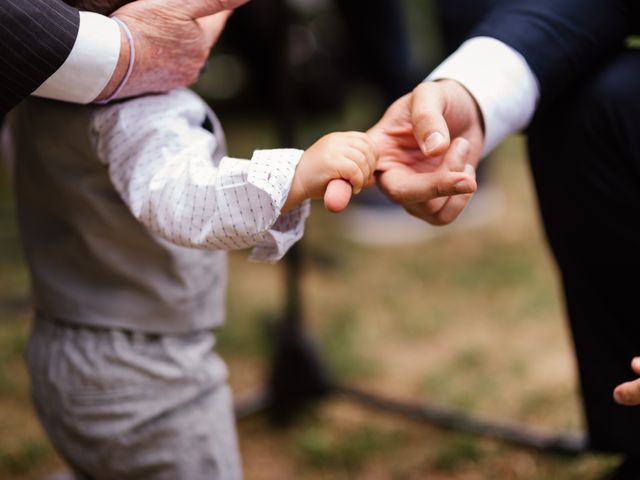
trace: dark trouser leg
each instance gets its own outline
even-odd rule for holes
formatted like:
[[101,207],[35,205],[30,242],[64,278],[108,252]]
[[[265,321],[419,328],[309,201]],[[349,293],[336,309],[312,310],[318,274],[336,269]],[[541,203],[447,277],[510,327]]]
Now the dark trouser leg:
[[570,93],[551,110],[537,118],[529,134],[530,158],[545,227],[550,245],[561,271],[567,307],[578,363],[587,423],[593,449],[640,455],[640,408],[620,407],[613,402],[612,393],[615,385],[635,377],[629,367],[631,358],[640,354],[640,320],[638,276],[640,269],[640,93],[640,51],[629,51],[620,54],[588,82],[580,91]]

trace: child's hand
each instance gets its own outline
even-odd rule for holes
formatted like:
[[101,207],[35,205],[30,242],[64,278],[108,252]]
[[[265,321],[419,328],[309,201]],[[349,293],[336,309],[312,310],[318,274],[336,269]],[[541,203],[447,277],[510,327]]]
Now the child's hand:
[[286,211],[301,203],[304,199],[316,199],[325,198],[325,207],[332,212],[341,212],[348,204],[352,193],[358,194],[363,188],[372,186],[374,182],[373,174],[375,170],[378,155],[376,146],[367,134],[359,132],[341,132],[329,134],[323,137],[305,151],[295,173],[291,189],[283,210]]

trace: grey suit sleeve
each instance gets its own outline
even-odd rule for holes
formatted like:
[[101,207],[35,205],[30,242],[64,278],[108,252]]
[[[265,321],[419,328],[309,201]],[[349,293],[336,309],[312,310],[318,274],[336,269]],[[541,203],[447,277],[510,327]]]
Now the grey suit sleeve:
[[0,76],[0,117],[35,90],[53,74],[64,62],[72,50],[78,34],[80,18],[77,10],[70,7],[60,0],[0,0]]

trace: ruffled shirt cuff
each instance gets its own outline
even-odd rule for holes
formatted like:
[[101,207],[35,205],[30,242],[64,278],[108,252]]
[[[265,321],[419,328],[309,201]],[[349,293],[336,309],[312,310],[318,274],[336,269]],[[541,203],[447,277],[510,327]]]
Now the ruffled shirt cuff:
[[295,170],[304,152],[296,149],[275,149],[271,150],[258,150],[254,152],[248,174],[248,183],[265,192],[271,200],[271,212],[263,216],[264,221],[272,223],[273,219],[277,218],[270,228],[258,226],[265,229],[261,239],[253,249],[249,259],[253,261],[273,263],[279,261],[294,244],[301,239],[304,233],[305,222],[310,213],[310,204],[308,200],[285,214],[281,215],[281,210],[288,197]]

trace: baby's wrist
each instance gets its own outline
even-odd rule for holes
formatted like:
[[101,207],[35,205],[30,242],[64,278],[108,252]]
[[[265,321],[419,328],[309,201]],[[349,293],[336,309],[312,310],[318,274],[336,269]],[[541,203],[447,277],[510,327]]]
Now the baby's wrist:
[[293,178],[291,187],[287,198],[282,208],[282,213],[286,213],[300,205],[303,201],[307,199],[306,191],[301,184],[298,172],[295,173]]

